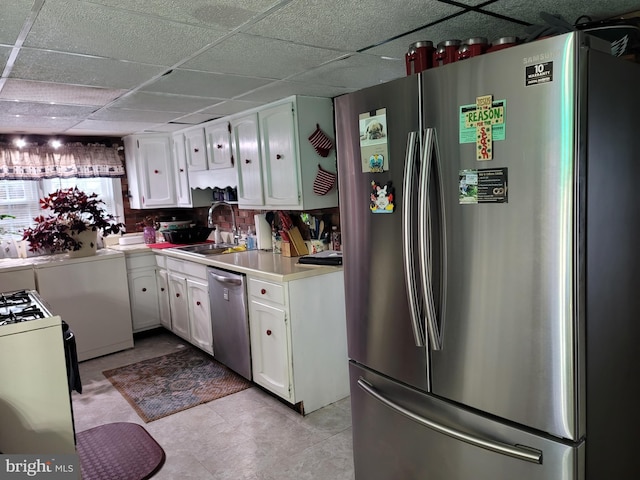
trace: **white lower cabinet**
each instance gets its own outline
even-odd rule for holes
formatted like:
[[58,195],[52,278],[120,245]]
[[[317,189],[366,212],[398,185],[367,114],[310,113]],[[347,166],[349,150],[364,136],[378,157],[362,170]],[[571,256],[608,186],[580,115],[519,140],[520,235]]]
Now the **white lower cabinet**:
[[284,309],[268,305],[252,298],[249,306],[250,312],[250,324],[253,380],[258,384],[287,400],[293,403],[292,370],[289,328],[287,324],[287,313]]
[[169,281],[166,266],[167,257],[161,254],[155,254],[156,268],[156,281],[158,293],[159,321],[161,325],[167,329],[172,331],[172,321],[170,307]]
[[109,251],[104,249],[94,256],[77,258],[66,258],[62,261],[54,261],[34,264],[35,275],[39,293],[48,304],[52,312],[68,323],[76,338],[78,360],[83,361],[133,347],[132,323],[125,256],[121,253]]
[[155,328],[160,326],[159,302],[158,289],[156,277],[156,262],[153,254],[150,250],[149,252],[126,254],[127,274],[131,309],[132,327],[134,333]]
[[36,290],[34,271],[32,265],[27,266],[14,268],[9,268],[0,272],[0,293],[3,293],[18,290]]
[[188,309],[189,326],[191,343],[213,355],[213,345],[212,328],[207,283],[195,280],[187,279]]
[[184,261],[168,258],[167,263],[169,298],[169,304],[171,316],[171,331],[198,347],[207,352],[213,354],[213,341],[206,272],[206,266],[194,262]]
[[249,313],[253,381],[296,406],[301,413],[309,413],[349,395],[348,368],[343,274],[341,270],[331,273],[285,282],[275,282],[248,276]]

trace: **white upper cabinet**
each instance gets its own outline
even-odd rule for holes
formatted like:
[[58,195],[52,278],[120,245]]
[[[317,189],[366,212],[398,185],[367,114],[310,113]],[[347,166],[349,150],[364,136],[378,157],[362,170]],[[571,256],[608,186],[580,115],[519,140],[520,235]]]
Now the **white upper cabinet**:
[[230,168],[234,167],[234,161],[231,146],[231,126],[229,121],[225,119],[224,121],[220,121],[212,122],[206,125],[204,130],[206,139],[206,143],[208,162],[208,169],[211,170]]
[[173,137],[173,150],[175,167],[176,181],[176,202],[178,207],[192,207],[191,194],[191,190],[189,186],[189,180],[188,176],[184,134],[175,134]]
[[260,207],[264,205],[262,185],[262,172],[260,156],[260,147],[258,141],[258,116],[256,112],[245,116],[234,118],[232,121],[232,127],[233,143],[237,167],[238,183],[238,199],[239,205],[249,205]]
[[169,207],[176,206],[176,196],[174,170],[170,136],[166,135],[142,135],[125,137],[125,148],[126,166],[129,184],[131,209]]
[[203,127],[199,127],[187,130],[184,133],[186,152],[186,156],[189,170],[192,171],[207,170],[207,157],[205,133]]
[[[313,192],[313,184],[320,167],[332,173],[336,172],[335,148],[331,149],[326,157],[320,156],[308,139],[319,126],[329,138],[334,139],[332,100],[327,98],[294,96],[232,118],[232,130],[238,175],[239,207],[257,209],[305,210],[334,207],[338,205],[337,191],[335,187],[323,196]],[[258,125],[252,131],[247,123],[256,114]],[[256,171],[255,159],[260,156],[260,173]],[[258,145],[258,154],[251,151],[253,145]]]
[[295,146],[296,140],[294,119],[295,111],[293,103],[286,103],[258,112],[263,174],[263,190],[265,204],[274,207],[284,207],[299,206],[301,200],[300,195],[301,190],[298,159]]
[[212,189],[194,189],[190,187],[186,155],[185,136],[181,133],[174,134],[142,135],[132,135],[124,138],[127,177],[128,179],[131,208],[135,209],[180,207],[187,208],[210,205],[212,198]]

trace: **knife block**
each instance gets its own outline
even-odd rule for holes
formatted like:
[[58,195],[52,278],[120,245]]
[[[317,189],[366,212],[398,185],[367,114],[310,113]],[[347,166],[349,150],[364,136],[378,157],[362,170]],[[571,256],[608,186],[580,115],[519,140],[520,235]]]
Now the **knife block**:
[[290,242],[282,242],[281,245],[281,255],[285,257],[295,257],[299,256],[295,250]]

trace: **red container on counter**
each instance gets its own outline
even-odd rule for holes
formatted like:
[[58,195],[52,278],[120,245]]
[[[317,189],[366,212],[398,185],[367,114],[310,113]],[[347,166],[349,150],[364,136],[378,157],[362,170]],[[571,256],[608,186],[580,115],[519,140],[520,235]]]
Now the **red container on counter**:
[[446,40],[439,43],[436,50],[434,54],[434,59],[433,66],[439,66],[444,65],[455,62],[457,59],[457,52],[459,47],[461,43],[460,40],[454,39]]
[[457,56],[458,60],[462,60],[468,58],[474,57],[482,54],[486,52],[489,46],[487,38],[483,37],[474,37],[463,41],[460,47],[457,52]]
[[518,44],[518,40],[517,37],[501,37],[492,43],[490,47],[486,50],[486,54],[487,53],[500,50],[514,46]]
[[407,76],[424,71],[432,67],[434,49],[432,41],[419,41],[410,45],[408,51],[405,55],[406,71]]

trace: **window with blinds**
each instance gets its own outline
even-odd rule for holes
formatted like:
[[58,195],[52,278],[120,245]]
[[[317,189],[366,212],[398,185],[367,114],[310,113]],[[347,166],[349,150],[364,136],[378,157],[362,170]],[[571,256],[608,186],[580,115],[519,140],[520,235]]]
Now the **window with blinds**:
[[7,218],[0,220],[0,238],[11,236],[17,239],[22,237],[22,233],[25,228],[36,225],[32,218],[47,213],[40,209],[39,199],[60,188],[71,188],[75,186],[86,193],[96,193],[101,200],[106,203],[102,206],[107,212],[112,214],[120,221],[124,223],[124,218],[120,178],[111,178],[95,177],[93,178],[69,178],[63,179],[57,178],[34,181],[20,180],[0,180],[0,214],[10,215],[16,218]]

